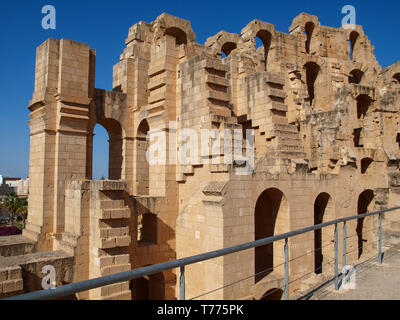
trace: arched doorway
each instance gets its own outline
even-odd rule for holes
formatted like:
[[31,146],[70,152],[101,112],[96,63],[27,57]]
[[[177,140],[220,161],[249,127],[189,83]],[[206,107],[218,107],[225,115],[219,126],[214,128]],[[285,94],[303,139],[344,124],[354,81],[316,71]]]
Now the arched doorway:
[[[356,229],[358,240],[358,258],[361,258],[362,254],[366,251],[364,247],[372,242],[373,235],[372,231],[373,223],[373,217],[365,217],[357,220],[357,225]],[[374,192],[371,190],[365,190],[359,195],[357,210],[358,214],[362,214],[364,213],[371,212],[373,206]]]
[[283,290],[279,288],[272,288],[263,294],[263,295],[260,299],[261,301],[276,300],[282,300],[283,296]]
[[[315,257],[314,272],[317,274],[324,272],[324,267],[332,261],[333,257],[333,249],[332,245],[334,240],[334,226],[331,226],[320,229],[314,231],[314,243]],[[335,215],[334,210],[333,202],[329,194],[325,193],[321,193],[316,199],[314,205],[314,225],[316,225],[333,220]]]
[[[255,240],[258,240],[287,232],[288,232],[289,218],[289,207],[285,196],[279,189],[271,188],[263,192],[258,198],[255,209]],[[280,241],[260,247],[255,248],[255,282],[257,283],[273,271],[283,273],[283,269],[282,265],[284,261],[284,241]],[[280,266],[279,269],[275,267]]]
[[263,47],[264,53],[264,62],[263,60],[264,66],[264,71],[267,71],[268,59],[270,49],[272,40],[272,36],[270,32],[266,30],[261,30],[257,33],[256,38],[257,40],[258,38],[261,42]]
[[149,131],[149,126],[147,120],[143,120],[140,124],[137,131],[136,144],[136,172],[137,194],[140,195],[149,195],[149,163],[146,154],[149,147],[149,142],[147,138],[147,135]]
[[[118,121],[109,118],[100,120],[97,124],[93,124],[93,134],[89,136],[87,155],[88,158],[86,171],[88,179],[101,179],[120,180],[122,174],[123,152],[122,128]],[[107,157],[108,159],[108,171],[107,168]],[[108,143],[108,147],[106,142],[106,140]]]
[[98,180],[108,179],[109,175],[109,136],[107,130],[102,126],[97,124],[93,131],[93,143],[91,159],[92,159],[91,168],[90,168],[92,173],[89,175],[89,179]]

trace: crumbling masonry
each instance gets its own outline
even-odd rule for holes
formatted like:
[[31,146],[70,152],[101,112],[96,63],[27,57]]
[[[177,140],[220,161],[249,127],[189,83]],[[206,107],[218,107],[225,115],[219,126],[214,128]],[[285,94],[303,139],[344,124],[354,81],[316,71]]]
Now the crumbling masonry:
[[[400,132],[399,123],[400,101],[400,62],[382,70],[373,53],[374,49],[360,25],[350,29],[321,26],[317,17],[303,13],[294,19],[288,33],[277,32],[273,25],[259,20],[251,21],[239,35],[222,31],[207,40],[204,45],[198,44],[189,22],[164,13],[151,23],[139,22],[130,28],[125,48],[113,72],[113,92],[94,88],[96,51],[87,45],[73,41],[49,39],[37,48],[34,94],[29,106],[31,131],[29,215],[27,225],[17,249],[0,251],[10,259],[17,254],[33,255],[33,260],[54,252],[50,259],[60,258],[58,284],[80,281],[202,253],[248,242],[346,216],[398,205],[400,198]],[[186,291],[189,298],[245,278],[249,279],[204,296],[208,299],[259,299],[268,291],[282,286],[283,243],[263,247],[193,265],[186,269]],[[209,153],[206,158],[221,159],[219,164],[200,160],[187,164],[149,164],[145,157],[151,143],[146,138],[150,132],[166,133],[167,146],[166,158],[174,157],[181,146],[168,133],[184,130],[214,129],[218,131],[253,129],[255,153],[254,172],[248,175],[237,175],[238,163],[224,163],[224,147]],[[299,258],[290,263],[290,277],[297,278],[315,271],[313,277],[320,277],[331,272],[333,229],[329,229],[296,237],[289,241],[290,259]],[[78,294],[78,299],[176,299],[178,290],[176,269],[165,273]],[[374,247],[375,234],[369,231],[376,224],[375,217],[348,224],[348,263],[355,263]],[[96,124],[102,125],[109,133],[109,180],[92,181],[92,158],[93,130]],[[22,269],[13,291],[40,289],[25,285],[24,263],[8,262],[5,283],[10,280],[13,268]],[[290,286],[291,295],[301,290],[303,282],[299,281]],[[272,269],[255,277],[251,276],[265,269]],[[243,153],[250,146],[243,141]],[[385,223],[396,217],[386,215]]]

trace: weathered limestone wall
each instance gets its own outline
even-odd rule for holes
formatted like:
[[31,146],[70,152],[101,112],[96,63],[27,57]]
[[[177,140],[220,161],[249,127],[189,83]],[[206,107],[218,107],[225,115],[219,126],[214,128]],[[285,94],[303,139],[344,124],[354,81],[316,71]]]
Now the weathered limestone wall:
[[[164,13],[151,23],[139,22],[130,28],[125,48],[113,70],[113,92],[94,88],[96,52],[87,45],[64,39],[60,40],[49,39],[37,49],[35,89],[29,108],[31,133],[29,219],[24,235],[33,241],[37,251],[61,250],[74,257],[71,278],[74,282],[207,252],[282,233],[345,216],[398,205],[400,180],[399,119],[400,63],[382,70],[373,53],[374,48],[360,25],[349,29],[321,26],[317,17],[303,13],[294,19],[288,33],[276,31],[274,25],[258,20],[252,21],[238,34],[221,31],[201,45],[197,43],[190,22]],[[190,266],[186,270],[186,288],[188,299],[245,278],[249,279],[202,297],[208,299],[260,299],[268,290],[282,286],[283,242]],[[290,239],[290,258],[301,257],[290,263],[291,279],[313,273],[312,279],[322,279],[332,272],[332,251],[321,247],[332,243],[333,229],[329,227],[320,234],[311,233]],[[80,294],[79,299],[175,299],[179,289],[176,269],[153,276]],[[376,225],[376,218],[348,224],[348,263],[355,263],[375,249],[375,234],[366,232]],[[109,133],[109,181],[92,181],[93,128],[101,124]],[[255,169],[246,176],[237,173],[244,166],[238,161],[232,163],[225,147],[241,143],[244,156],[252,147],[246,139],[254,141],[255,164],[248,158],[246,164]],[[166,149],[151,154],[159,163],[149,163],[147,156],[154,142],[154,134],[161,141],[165,138]],[[188,153],[188,141],[179,139],[179,134],[189,130],[199,136]],[[221,137],[220,146],[210,136],[201,144],[202,129],[212,130]],[[383,217],[386,223],[399,221],[394,212]],[[293,295],[306,284],[301,281],[290,287]],[[273,271],[252,276],[274,265]],[[393,223],[389,232],[396,233],[399,229]],[[244,136],[248,129],[254,130],[252,137]],[[256,37],[263,43],[256,48]],[[320,254],[308,253],[319,248]]]

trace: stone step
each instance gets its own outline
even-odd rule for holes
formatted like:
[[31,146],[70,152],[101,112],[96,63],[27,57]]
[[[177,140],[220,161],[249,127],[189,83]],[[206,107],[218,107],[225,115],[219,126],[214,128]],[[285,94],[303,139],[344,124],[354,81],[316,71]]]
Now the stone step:
[[302,144],[298,145],[292,145],[282,144],[278,144],[276,148],[277,151],[292,152],[304,152],[304,148]]
[[100,216],[99,218],[104,220],[115,219],[125,219],[130,218],[131,214],[129,206],[125,208],[111,209],[104,209],[100,211]]
[[100,229],[100,237],[103,238],[112,238],[128,236],[129,234],[129,228],[127,225],[126,227],[112,228],[106,228]]
[[299,135],[297,131],[295,132],[286,131],[278,130],[272,130],[270,131],[269,132],[269,136],[274,137],[279,137],[291,139],[299,139],[300,141]]
[[278,145],[298,146],[302,146],[302,142],[301,140],[297,135],[297,138],[290,138],[279,136],[277,136],[276,140]]
[[126,282],[118,283],[109,285],[107,286],[101,287],[101,294],[102,298],[106,298],[111,297],[117,295],[124,294],[122,293],[130,292],[129,287],[129,283],[128,281]]
[[111,237],[113,238],[108,237],[104,238],[100,238],[99,242],[98,244],[100,249],[108,249],[120,247],[127,247],[129,246],[131,241],[131,237],[129,236],[123,236],[119,237]]
[[124,200],[112,200],[106,199],[108,200],[101,200],[100,203],[100,207],[103,209],[113,209],[124,208],[125,206]]
[[275,158],[292,159],[305,159],[306,157],[306,153],[304,152],[299,152],[281,151],[271,151],[273,152],[268,152],[268,156],[271,157]]
[[131,269],[131,265],[129,264],[122,264],[118,265],[112,265],[101,268],[101,272],[102,276],[105,276],[120,273],[121,273],[132,270]]
[[125,291],[123,292],[114,294],[114,295],[107,296],[102,298],[102,300],[132,300],[132,298],[131,291]]

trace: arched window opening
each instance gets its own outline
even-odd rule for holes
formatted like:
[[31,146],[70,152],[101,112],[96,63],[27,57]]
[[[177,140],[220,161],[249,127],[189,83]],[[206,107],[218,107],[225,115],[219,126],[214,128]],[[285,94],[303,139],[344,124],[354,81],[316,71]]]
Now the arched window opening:
[[167,28],[164,34],[164,35],[168,35],[173,36],[176,40],[176,45],[188,44],[187,43],[187,37],[186,33],[182,30],[178,28],[174,27],[169,27],[171,28]]
[[263,294],[263,295],[260,299],[261,301],[276,300],[282,300],[283,296],[284,293],[282,289],[278,288],[272,288]]
[[[122,153],[123,146],[122,133],[122,129],[118,121],[111,119],[102,119],[95,127],[93,132],[92,153],[91,163],[91,168],[87,168],[88,174],[93,179],[101,179],[120,180],[122,172],[123,152]],[[106,145],[105,141],[109,141]],[[90,170],[92,174],[89,174]],[[108,167],[107,164],[107,159],[108,161]]]
[[361,160],[361,172],[362,174],[366,174],[368,170],[373,162],[373,159],[369,158],[365,158]]
[[357,102],[357,117],[358,119],[362,119],[365,117],[372,102],[372,99],[367,95],[361,94],[363,95],[358,96],[356,100]]
[[400,73],[395,73],[397,74],[393,75],[393,78],[397,84],[400,84]]
[[[258,199],[255,208],[255,240],[263,239],[272,236],[288,232],[289,216],[289,210],[286,198],[280,190],[272,188],[263,192]],[[261,247],[255,248],[255,283],[260,281],[272,272],[276,273],[283,274],[282,264],[284,260],[284,241],[279,241]]]
[[[315,274],[319,274],[325,271],[324,269],[326,268],[328,263],[333,259],[332,252],[332,248],[330,245],[334,239],[334,231],[333,226],[323,228],[314,231],[314,239],[315,259],[314,270]],[[334,220],[334,210],[332,201],[330,195],[326,193],[321,193],[316,199],[314,203],[314,225],[321,224],[328,221]]]
[[357,43],[358,37],[359,39],[359,35],[356,31],[352,31],[350,35],[350,60],[353,60],[355,57]]
[[264,61],[263,61],[265,68],[264,66],[264,71],[267,71],[268,57],[271,45],[272,37],[271,33],[269,31],[265,30],[261,30],[257,33],[256,38],[257,39],[261,40],[263,48],[264,48]]
[[104,127],[100,125],[96,125],[93,132],[92,165],[92,170],[91,179],[96,180],[104,180],[109,178],[109,136],[107,131]]
[[[358,258],[360,258],[365,250],[365,243],[369,243],[372,242],[372,234],[371,232],[373,224],[372,221],[373,217],[366,217],[357,220],[357,224],[356,231],[358,239]],[[374,196],[374,192],[371,190],[366,190],[360,194],[358,201],[357,210],[358,214],[363,214],[371,211],[374,208],[372,208]]]
[[228,57],[232,51],[236,49],[237,47],[237,45],[235,43],[231,42],[227,42],[222,46],[221,51],[224,55],[225,53],[225,57]]
[[306,80],[309,98],[310,104],[312,106],[315,99],[315,84],[319,74],[320,68],[316,63],[312,62],[308,62],[304,67],[306,70]]
[[132,293],[132,300],[139,300],[143,301],[148,300],[165,300],[165,278],[163,273],[159,273],[153,275],[147,276],[132,280],[130,283],[130,289]]
[[314,23],[310,22],[307,22],[305,26],[305,32],[307,37],[305,45],[306,49],[306,51],[309,55],[310,52],[310,50],[311,42],[315,26]]
[[354,69],[356,70],[351,71],[349,77],[349,83],[358,84],[360,84],[362,80],[364,74],[365,73],[358,69]]
[[138,128],[136,140],[137,140],[136,147],[136,172],[137,194],[140,195],[149,195],[149,169],[150,171],[149,164],[146,154],[148,150],[149,146],[149,142],[147,137],[149,130],[149,126],[147,120],[143,120],[140,124]]

